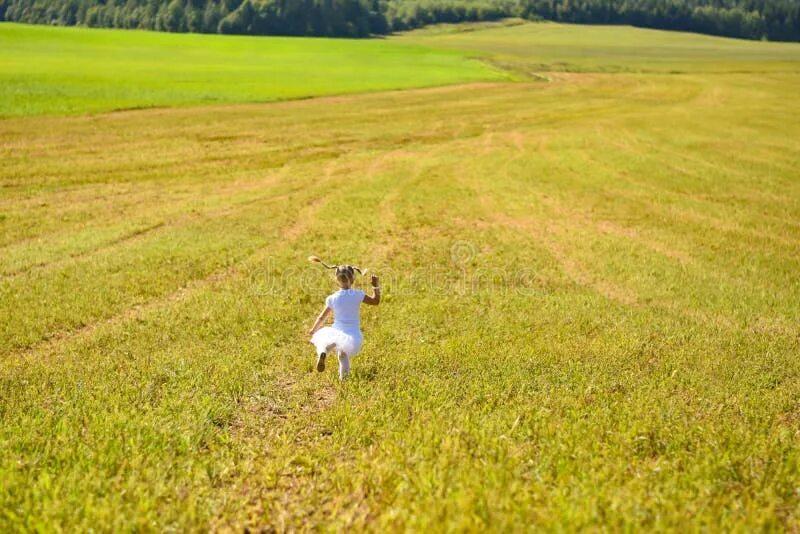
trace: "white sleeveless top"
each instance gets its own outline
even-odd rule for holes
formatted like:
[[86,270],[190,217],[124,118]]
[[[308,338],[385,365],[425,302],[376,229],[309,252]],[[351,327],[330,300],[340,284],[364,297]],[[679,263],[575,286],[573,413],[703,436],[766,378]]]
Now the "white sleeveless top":
[[333,328],[346,332],[360,332],[360,323],[359,314],[360,306],[363,301],[365,294],[361,289],[342,289],[328,296],[325,300],[325,304],[334,311],[334,319]]

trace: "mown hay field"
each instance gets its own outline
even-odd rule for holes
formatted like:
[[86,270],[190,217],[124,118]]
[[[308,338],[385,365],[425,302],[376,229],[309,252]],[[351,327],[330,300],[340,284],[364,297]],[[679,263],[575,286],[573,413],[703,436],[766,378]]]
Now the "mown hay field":
[[[781,45],[795,54],[770,71],[730,55],[708,71],[690,60],[680,72],[566,72],[514,70],[516,80],[281,102],[130,111],[90,115],[5,118],[0,123],[0,523],[3,531],[225,529],[505,530],[603,528],[614,530],[795,530],[800,527],[800,338],[800,100],[800,46]],[[341,385],[332,370],[317,374],[306,333],[333,281],[304,259],[311,254],[368,267],[383,277],[384,303],[363,311],[364,351],[354,360],[352,377]],[[479,46],[503,27],[458,34]],[[742,43],[770,54],[770,43]],[[560,27],[582,39],[585,27]],[[514,31],[537,33],[543,27],[529,24]],[[661,32],[635,31],[657,43]],[[625,62],[609,52],[605,64]]]

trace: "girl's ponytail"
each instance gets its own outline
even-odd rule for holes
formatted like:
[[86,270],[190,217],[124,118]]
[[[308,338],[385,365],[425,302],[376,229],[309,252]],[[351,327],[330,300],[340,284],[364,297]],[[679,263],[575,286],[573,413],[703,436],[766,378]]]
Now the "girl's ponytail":
[[328,269],[335,269],[339,266],[337,265],[328,265],[317,256],[313,255],[312,255],[307,258],[311,262],[319,263]]
[[336,277],[345,276],[352,281],[354,276],[356,270],[362,277],[367,271],[367,269],[362,269],[356,266],[346,265],[330,265],[321,260],[318,256],[312,255],[307,258],[311,263],[319,263],[327,269],[336,269]]

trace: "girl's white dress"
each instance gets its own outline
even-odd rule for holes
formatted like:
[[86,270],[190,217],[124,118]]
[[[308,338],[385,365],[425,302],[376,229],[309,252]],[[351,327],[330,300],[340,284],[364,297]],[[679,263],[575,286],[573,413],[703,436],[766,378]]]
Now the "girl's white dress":
[[332,309],[334,314],[334,322],[332,326],[322,328],[313,334],[311,341],[315,346],[318,354],[326,351],[329,346],[335,345],[337,349],[351,358],[360,352],[363,340],[360,328],[359,311],[365,295],[362,290],[352,289],[342,289],[328,296],[325,300],[326,306]]

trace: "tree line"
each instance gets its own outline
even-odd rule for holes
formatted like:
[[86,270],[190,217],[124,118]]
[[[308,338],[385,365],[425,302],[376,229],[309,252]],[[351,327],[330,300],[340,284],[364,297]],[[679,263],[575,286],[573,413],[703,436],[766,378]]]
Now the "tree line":
[[643,27],[688,31],[741,38],[789,41],[800,41],[800,0],[0,0],[0,20],[42,24],[71,25],[180,32],[262,35],[296,35],[346,37],[364,37],[411,29],[434,23],[495,20],[506,17],[519,17],[532,20],[543,19],[564,22],[598,24],[627,24]]

